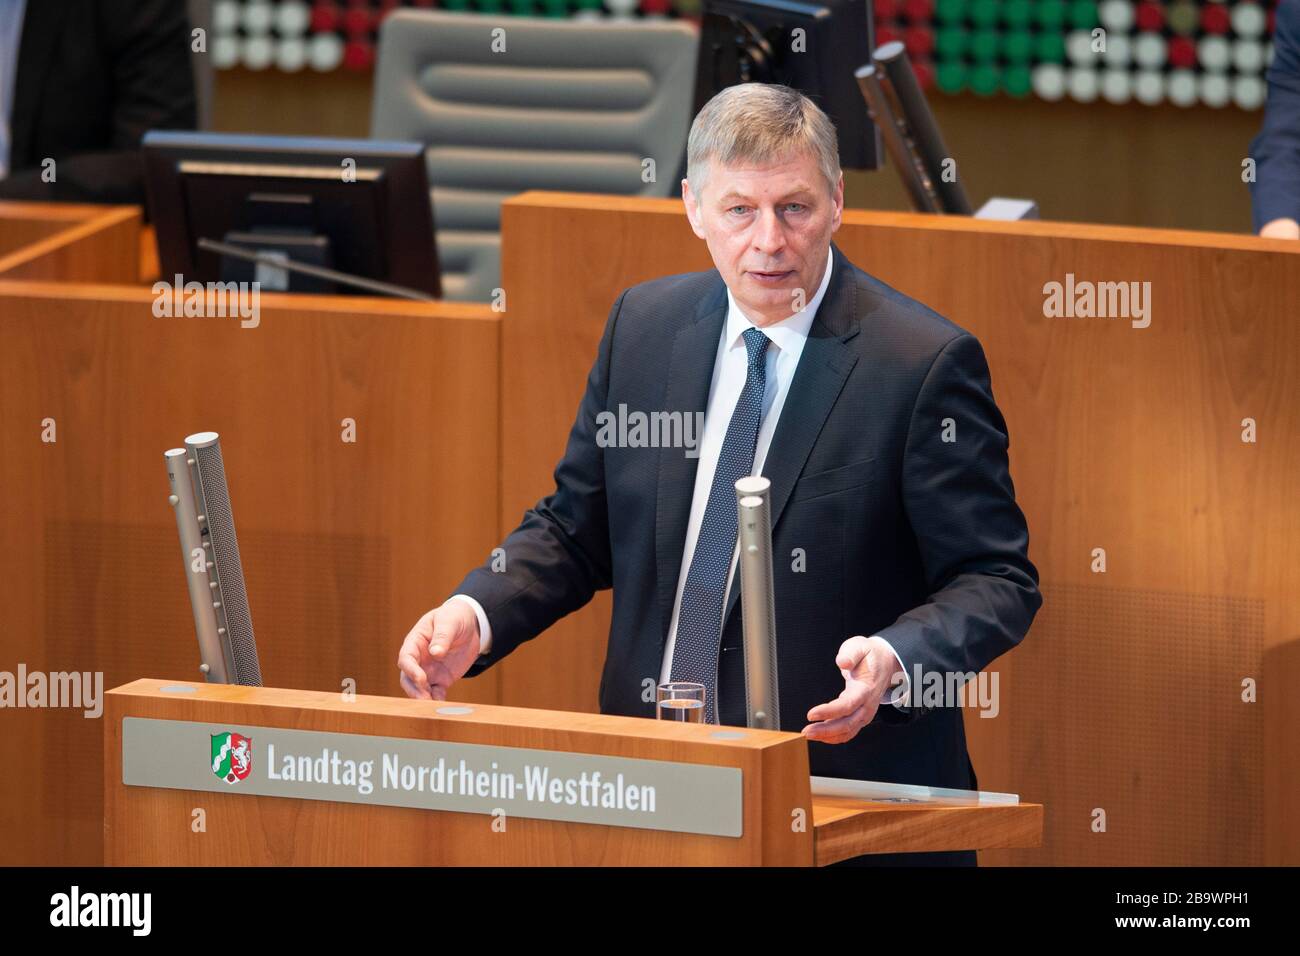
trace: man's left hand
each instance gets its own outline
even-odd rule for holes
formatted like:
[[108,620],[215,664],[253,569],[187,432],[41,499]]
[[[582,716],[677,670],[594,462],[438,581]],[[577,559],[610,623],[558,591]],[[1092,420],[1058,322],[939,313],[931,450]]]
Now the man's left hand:
[[848,742],[874,718],[882,699],[890,689],[895,675],[902,675],[897,659],[885,641],[878,637],[867,638],[859,635],[845,641],[838,652],[836,663],[845,679],[845,690],[834,700],[814,707],[806,714],[810,723],[801,732],[810,739],[835,744]]

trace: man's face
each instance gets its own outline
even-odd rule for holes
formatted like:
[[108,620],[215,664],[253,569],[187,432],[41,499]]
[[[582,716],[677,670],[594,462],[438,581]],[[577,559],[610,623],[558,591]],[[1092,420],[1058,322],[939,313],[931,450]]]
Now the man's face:
[[700,197],[693,195],[685,178],[682,183],[684,204],[695,234],[706,241],[716,267],[741,308],[757,326],[777,323],[801,309],[813,298],[823,278],[831,235],[840,227],[843,204],[843,176],[837,182],[834,197],[828,195],[825,179],[811,153],[764,166],[724,166],[712,160]]

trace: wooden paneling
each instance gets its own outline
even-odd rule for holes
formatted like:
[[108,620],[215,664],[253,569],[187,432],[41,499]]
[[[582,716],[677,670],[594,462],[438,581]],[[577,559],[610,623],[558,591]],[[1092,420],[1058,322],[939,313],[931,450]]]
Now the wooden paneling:
[[[1251,231],[1251,201],[1242,166],[1264,112],[1194,106],[1089,103],[965,95],[955,96],[932,92],[927,97],[961,180],[975,209],[992,196],[1036,199],[1045,220],[1245,233]],[[892,163],[873,173],[846,171],[846,206],[853,209],[905,211],[911,208]]]
[[287,135],[369,137],[372,100],[372,73],[347,70],[290,74],[275,70],[257,71],[238,68],[216,72],[213,131]]
[[[1023,646],[997,661],[1001,711],[993,720],[966,713],[973,760],[983,789],[1014,792],[1047,806],[1044,848],[983,853],[983,863],[1161,864],[1300,863],[1299,771],[1293,755],[1300,719],[1288,697],[1300,673],[1300,508],[1295,477],[1300,471],[1300,244],[1242,236],[1051,223],[992,223],[956,218],[848,211],[834,241],[857,266],[931,306],[980,338],[990,363],[995,397],[1008,422],[1013,481],[1027,520],[1046,603]],[[609,309],[621,290],[648,278],[713,267],[705,245],[691,233],[680,202],[529,192],[504,204],[503,278],[511,306],[502,341],[502,526],[508,532],[526,509],[549,491]],[[610,611],[607,593],[502,663],[502,701],[513,705],[594,709]],[[1151,326],[1135,329],[1129,319],[1045,317],[1044,284],[1066,281],[1067,272],[1084,281],[1150,282]],[[1244,418],[1257,422],[1258,442],[1242,442]],[[1093,572],[1094,548],[1106,550],[1106,572]],[[1253,683],[1258,702],[1242,700]]]
[[140,232],[139,267],[139,280],[141,284],[151,285],[161,277],[161,271],[155,229],[151,224],[142,228]]
[[0,259],[6,258],[22,248],[47,238],[84,220],[84,214],[74,214],[74,210],[80,210],[86,208],[57,205],[50,207],[56,214],[51,216],[47,207],[34,203],[0,201]]
[[[0,282],[0,580],[5,581],[5,612],[0,623],[0,671],[102,671],[105,689],[143,676],[194,677],[199,660],[162,453],[198,430],[219,431],[264,679],[269,683],[337,693],[350,678],[359,694],[400,695],[395,658],[402,638],[422,613],[444,600],[467,567],[484,560],[497,532],[498,315],[481,305],[401,303],[367,298],[262,295],[258,327],[241,329],[239,318],[155,318],[150,290],[91,285]],[[102,725],[77,710],[1,711],[0,760],[13,782],[0,797],[0,864],[99,864],[102,820]],[[457,685],[453,696],[495,702],[498,674]],[[342,441],[344,418],[356,421],[356,443]],[[46,419],[54,421],[56,442],[42,441]]]
[[869,853],[904,852],[936,852],[967,849],[987,849],[1005,847],[1039,847],[1042,839],[1044,808],[1037,804],[917,803],[865,802],[843,798],[818,796],[814,798],[815,864],[821,866]]
[[64,280],[78,282],[137,283],[140,272],[139,260],[141,212],[138,207],[15,202],[0,202],[0,280]]

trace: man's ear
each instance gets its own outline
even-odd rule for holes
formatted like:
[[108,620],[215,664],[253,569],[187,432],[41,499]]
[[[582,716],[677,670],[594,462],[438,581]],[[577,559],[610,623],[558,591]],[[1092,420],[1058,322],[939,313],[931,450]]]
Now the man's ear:
[[692,193],[688,180],[682,179],[682,193],[685,209],[692,229],[699,239],[707,238],[702,226],[697,197]]
[[832,220],[832,232],[837,231],[841,227],[844,196],[844,178],[842,170],[834,194],[834,206]]

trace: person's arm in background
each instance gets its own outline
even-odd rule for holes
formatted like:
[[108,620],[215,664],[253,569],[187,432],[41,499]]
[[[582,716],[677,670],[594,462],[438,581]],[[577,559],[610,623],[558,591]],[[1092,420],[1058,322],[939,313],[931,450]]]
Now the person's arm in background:
[[0,198],[54,201],[145,204],[143,168],[138,145],[149,129],[194,129],[196,122],[196,98],[192,63],[190,26],[184,0],[103,0],[99,4],[99,29],[107,47],[106,59],[111,65],[111,75],[102,78],[113,90],[110,145],[107,149],[56,158],[56,182],[43,182],[41,167],[14,172],[0,182]]
[[612,587],[612,566],[604,476],[604,452],[597,440],[597,415],[606,409],[610,358],[615,327],[627,290],[613,304],[564,455],[554,470],[555,490],[526,512],[520,525],[502,542],[503,566],[497,570],[492,559],[469,573],[443,605],[425,614],[405,637],[398,659],[402,687],[410,697],[444,699],[447,688],[462,676],[475,676],[564,616],[586,605],[597,591]]
[[1282,0],[1276,11],[1274,38],[1274,58],[1267,74],[1268,89],[1263,126],[1250,145],[1250,155],[1255,161],[1255,181],[1250,184],[1254,230],[1265,237],[1300,239],[1300,0]]

